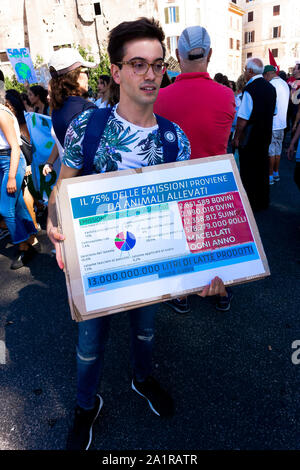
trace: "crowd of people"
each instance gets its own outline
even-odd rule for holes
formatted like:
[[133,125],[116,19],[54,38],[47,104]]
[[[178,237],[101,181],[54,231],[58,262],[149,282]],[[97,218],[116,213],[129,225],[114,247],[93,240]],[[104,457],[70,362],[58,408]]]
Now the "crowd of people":
[[[88,95],[88,70],[97,64],[84,61],[76,49],[64,48],[54,52],[49,62],[50,82],[47,90],[38,85],[29,87],[27,95],[4,89],[4,76],[0,77],[1,91],[0,102],[0,131],[1,239],[9,233],[17,252],[10,268],[17,269],[28,264],[38,250],[37,234],[39,229],[36,214],[39,203],[27,194],[26,178],[30,171],[30,138],[23,112],[33,112],[51,117],[54,145],[50,156],[43,166],[43,175],[52,173],[55,161],[61,161],[58,181],[83,174],[100,173],[152,165],[172,161],[181,161],[231,153],[235,155],[243,184],[254,212],[268,209],[271,185],[280,180],[279,167],[283,141],[289,128],[293,134],[287,153],[292,159],[300,134],[300,115],[298,79],[300,79],[300,64],[295,65],[292,77],[277,73],[275,66],[265,65],[259,57],[247,60],[244,72],[235,83],[220,73],[211,78],[207,70],[212,54],[210,35],[203,26],[187,27],[180,36],[176,53],[181,72],[174,81],[166,78],[164,32],[156,20],[142,19],[122,23],[109,32],[108,52],[111,64],[110,75],[99,75],[97,98]],[[73,427],[70,431],[67,445],[69,449],[88,449],[91,443],[93,424],[103,405],[103,399],[97,392],[102,374],[104,352],[110,324],[110,315],[78,323],[77,368],[77,403]],[[173,400],[152,376],[152,356],[154,340],[154,321],[157,304],[129,311],[133,372],[132,389],[147,400],[153,412],[160,416],[170,416],[174,410]],[[54,246],[58,267],[64,268],[60,247],[65,237],[58,229],[55,203],[56,185],[48,201],[47,234]],[[198,295],[216,297],[216,308],[223,311],[229,310],[233,292],[217,276]],[[160,122],[163,117],[176,136],[177,147],[167,158]],[[105,128],[98,140],[95,125],[93,142],[88,142],[90,163],[86,170],[87,151],[82,142],[93,121]],[[188,297],[170,300],[169,305],[177,312],[182,314],[190,312]],[[128,144],[126,148],[116,146],[116,133],[125,132]],[[151,147],[151,159],[139,153],[139,145],[148,142]],[[299,188],[300,144],[296,154],[295,181]]]

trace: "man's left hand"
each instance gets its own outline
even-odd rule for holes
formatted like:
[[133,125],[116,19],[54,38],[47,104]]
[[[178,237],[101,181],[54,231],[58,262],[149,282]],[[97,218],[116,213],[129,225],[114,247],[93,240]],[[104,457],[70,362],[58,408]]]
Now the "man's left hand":
[[219,295],[222,296],[227,296],[227,294],[226,289],[222,280],[222,279],[216,276],[211,282],[209,285],[205,286],[203,290],[199,293],[196,294],[200,296],[202,297]]

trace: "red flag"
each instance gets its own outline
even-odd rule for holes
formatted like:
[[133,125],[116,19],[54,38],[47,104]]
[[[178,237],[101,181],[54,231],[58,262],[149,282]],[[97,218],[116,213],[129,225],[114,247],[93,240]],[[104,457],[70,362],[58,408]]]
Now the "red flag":
[[270,49],[269,50],[269,61],[270,65],[274,66],[276,69],[277,73],[277,75],[280,69],[276,62],[274,57]]

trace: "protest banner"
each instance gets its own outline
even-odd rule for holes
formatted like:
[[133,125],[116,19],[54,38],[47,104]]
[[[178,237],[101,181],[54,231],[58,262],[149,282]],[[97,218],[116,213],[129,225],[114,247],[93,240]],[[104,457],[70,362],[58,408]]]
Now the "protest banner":
[[30,84],[36,83],[37,79],[32,61],[29,50],[28,48],[7,48],[6,51],[9,60],[15,72],[17,79],[19,83],[23,83],[27,82]]
[[62,180],[56,199],[59,225],[66,238],[62,246],[68,295],[72,318],[78,321],[109,314],[198,292],[216,276],[222,278],[226,286],[258,279],[270,275],[267,261],[252,212],[233,156],[223,155],[208,158],[74,178]]
[[37,82],[46,89],[48,88],[49,81],[51,80],[51,77],[48,66],[45,64],[42,65],[35,69],[36,76],[37,78]]
[[61,162],[59,158],[55,161],[52,172],[45,177],[42,172],[44,166],[50,156],[54,146],[55,142],[51,132],[52,124],[51,117],[33,112],[25,112],[24,114],[32,145],[32,153],[31,174],[28,179],[28,188],[34,199],[47,204],[50,195],[59,175]]

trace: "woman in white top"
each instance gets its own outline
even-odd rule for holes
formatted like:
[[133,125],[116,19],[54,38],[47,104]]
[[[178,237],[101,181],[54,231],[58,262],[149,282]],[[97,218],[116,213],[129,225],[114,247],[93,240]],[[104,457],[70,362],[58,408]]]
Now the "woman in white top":
[[5,99],[4,83],[0,80],[0,192],[0,212],[4,219],[8,230],[9,230],[12,242],[18,248],[10,269],[17,269],[27,264],[35,253],[35,249],[31,246],[35,239],[35,235],[37,231],[25,204],[22,193],[22,185],[25,173],[26,165],[26,161],[20,149],[21,142],[19,125],[16,118]]

